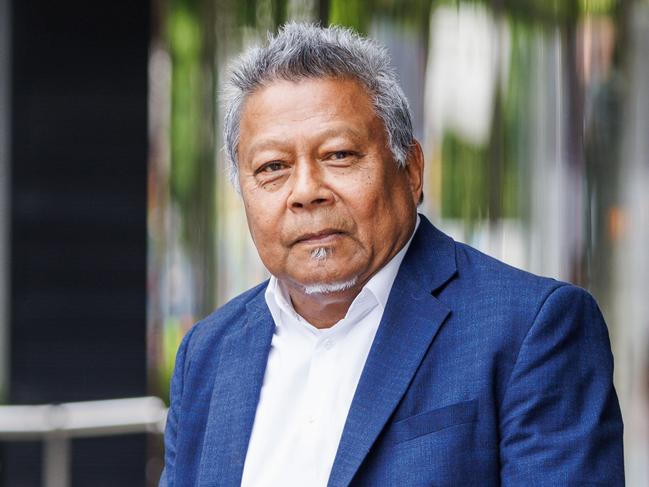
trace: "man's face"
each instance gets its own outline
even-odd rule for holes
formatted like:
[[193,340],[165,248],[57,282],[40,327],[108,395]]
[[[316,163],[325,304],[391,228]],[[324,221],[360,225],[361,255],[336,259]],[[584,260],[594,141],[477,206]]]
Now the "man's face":
[[261,259],[270,272],[293,289],[353,282],[360,287],[396,254],[409,238],[416,218],[416,205],[420,197],[423,163],[419,146],[415,146],[406,169],[399,169],[387,145],[383,123],[375,112],[368,95],[358,82],[347,80],[320,79],[295,82],[277,81],[248,97],[242,112],[238,152],[240,185],[249,227]]

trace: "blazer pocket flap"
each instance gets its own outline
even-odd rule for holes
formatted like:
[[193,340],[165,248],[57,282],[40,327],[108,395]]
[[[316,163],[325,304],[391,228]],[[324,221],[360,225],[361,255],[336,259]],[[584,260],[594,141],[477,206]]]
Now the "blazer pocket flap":
[[397,443],[409,440],[453,426],[477,421],[478,415],[478,401],[476,399],[457,403],[440,408],[424,412],[398,421],[389,428],[388,434],[386,440],[392,443]]

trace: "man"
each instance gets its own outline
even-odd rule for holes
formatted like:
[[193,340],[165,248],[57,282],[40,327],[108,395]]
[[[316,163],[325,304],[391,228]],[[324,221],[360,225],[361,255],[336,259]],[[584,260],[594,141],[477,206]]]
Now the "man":
[[234,185],[240,190],[253,240],[272,278],[236,298],[199,323],[186,336],[178,352],[165,439],[166,457],[161,486],[316,486],[623,485],[622,422],[612,382],[612,360],[606,326],[592,297],[577,287],[516,270],[446,236],[415,211],[422,197],[423,156],[419,143],[413,137],[408,105],[382,48],[344,29],[289,23],[264,47],[247,51],[234,67],[226,97],[225,140]]

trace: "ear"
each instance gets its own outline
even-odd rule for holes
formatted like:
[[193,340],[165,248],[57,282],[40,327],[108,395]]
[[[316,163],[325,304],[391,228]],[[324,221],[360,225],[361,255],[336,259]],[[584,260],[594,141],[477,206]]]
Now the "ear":
[[424,160],[423,152],[420,144],[416,139],[412,139],[410,149],[406,161],[406,166],[405,168],[414,202],[416,207],[422,199],[423,191],[423,182]]

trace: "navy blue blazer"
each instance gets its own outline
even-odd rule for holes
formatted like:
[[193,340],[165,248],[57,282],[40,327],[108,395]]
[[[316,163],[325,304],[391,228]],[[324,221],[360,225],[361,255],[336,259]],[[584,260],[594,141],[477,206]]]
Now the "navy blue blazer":
[[[606,325],[594,299],[581,288],[514,269],[446,236],[423,218],[401,266],[352,402],[330,476],[328,487],[357,486],[558,486],[590,485],[615,486],[624,484],[621,414],[612,382],[613,363]],[[165,435],[165,469],[160,483],[164,486],[239,486],[275,324],[264,300],[265,282],[239,296],[194,326],[181,343],[171,386],[171,403]]]

